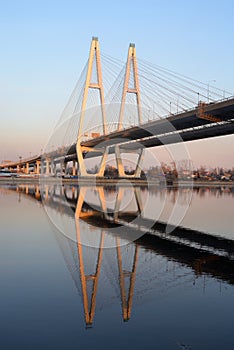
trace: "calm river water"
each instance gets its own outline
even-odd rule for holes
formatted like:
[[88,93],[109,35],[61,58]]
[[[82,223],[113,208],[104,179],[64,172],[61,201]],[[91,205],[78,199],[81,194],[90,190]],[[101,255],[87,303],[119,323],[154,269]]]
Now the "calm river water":
[[234,187],[169,188],[153,186],[149,188],[126,186],[87,187],[68,184],[19,184],[10,182],[0,184],[0,215],[1,223],[0,260],[1,282],[0,295],[1,323],[0,328],[1,348],[5,350],[25,349],[77,349],[155,349],[164,350],[177,349],[210,350],[218,349],[231,350],[234,346]]

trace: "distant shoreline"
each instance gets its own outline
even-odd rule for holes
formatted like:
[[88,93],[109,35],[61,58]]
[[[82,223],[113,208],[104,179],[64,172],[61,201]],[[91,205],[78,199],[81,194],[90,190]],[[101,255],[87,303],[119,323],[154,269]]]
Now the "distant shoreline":
[[223,187],[223,186],[227,187],[234,187],[234,181],[211,181],[203,180],[205,181],[200,180],[190,181],[183,180],[179,181],[175,181],[172,183],[161,183],[157,180],[149,179],[151,180],[137,179],[105,179],[85,178],[75,179],[37,178],[5,178],[1,177],[0,180],[0,184],[27,184],[32,183],[39,184],[37,183],[52,184],[58,184],[63,183],[61,184],[97,185],[123,185],[127,186],[131,183],[132,185],[141,186],[149,186],[172,187]]

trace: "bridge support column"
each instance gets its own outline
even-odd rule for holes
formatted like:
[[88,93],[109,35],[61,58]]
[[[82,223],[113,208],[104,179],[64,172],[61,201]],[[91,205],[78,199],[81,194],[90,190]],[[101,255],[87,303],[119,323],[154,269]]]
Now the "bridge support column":
[[50,173],[50,159],[47,158],[46,161],[46,175],[49,175]]
[[67,162],[64,162],[64,174],[67,174]]
[[26,167],[25,172],[27,174],[29,174],[29,163],[26,163]]
[[130,175],[125,173],[125,172],[121,155],[121,150],[119,146],[117,144],[115,147],[115,152],[117,167],[119,177],[133,178],[137,178],[141,176],[142,166],[142,164],[144,156],[144,149],[142,148],[134,150],[127,150],[121,149],[127,153],[133,153],[138,154],[138,158],[136,166],[136,170],[135,170],[134,174]]
[[35,169],[36,174],[39,174],[40,172],[40,167],[41,161],[36,161],[36,171]]
[[63,174],[63,161],[61,159],[60,164],[60,172],[62,176]]
[[[79,144],[77,144],[77,155],[79,171],[80,176],[97,177],[104,177],[105,167],[106,169],[106,163],[109,152],[109,146],[106,147],[101,149],[96,149],[85,147],[83,147]],[[94,174],[92,174],[88,173],[86,168],[83,156],[83,152],[85,151],[86,152],[97,152],[99,157],[100,154],[102,156],[101,161],[99,165],[98,172]]]
[[44,163],[43,159],[41,159],[40,168],[40,174],[43,174],[44,172]]
[[53,159],[52,161],[51,159],[51,165],[50,172],[51,170],[51,175],[55,175],[56,173],[56,164]]
[[76,162],[77,161],[73,160],[72,173],[73,176],[77,175]]

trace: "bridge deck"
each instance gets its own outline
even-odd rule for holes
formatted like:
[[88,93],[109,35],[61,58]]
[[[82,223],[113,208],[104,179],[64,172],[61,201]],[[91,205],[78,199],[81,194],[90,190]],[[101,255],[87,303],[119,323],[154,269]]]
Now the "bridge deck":
[[[102,148],[110,145],[109,153],[114,153],[114,144],[122,144],[122,148],[129,150],[141,147],[154,147],[162,145],[195,140],[219,136],[234,134],[234,97],[220,102],[212,103],[205,105],[205,116],[207,115],[216,118],[216,123],[208,118],[203,118],[199,117],[199,108],[198,106],[192,110],[169,116],[168,118],[151,121],[144,124],[113,132],[109,134],[87,140],[81,143],[82,146],[93,148],[95,147]],[[76,149],[76,144],[72,144],[69,148],[54,151],[46,155],[58,162],[65,157],[65,161],[77,160]],[[42,158],[40,156],[35,156],[8,164],[0,164],[0,168],[9,167],[13,168],[27,163],[34,163]],[[88,152],[85,157],[95,157],[102,154],[95,152]]]
[[[213,123],[207,119],[198,118],[198,108],[193,109],[193,110],[168,117],[168,118],[152,121],[141,125],[118,131],[92,139],[83,142],[82,145],[89,147],[95,147],[101,143],[110,144],[118,143],[120,139],[131,140],[137,140],[152,136],[156,137],[163,134],[175,131],[180,131],[185,129],[206,126]],[[210,114],[221,121],[226,122],[234,119],[234,98],[217,103],[212,103],[206,106],[206,114]],[[231,127],[226,129],[225,133],[221,133],[221,128],[214,129],[214,136],[222,135],[227,133],[233,133],[234,129],[233,122]],[[154,143],[151,142],[148,147],[153,147]],[[155,146],[158,146],[158,141],[155,139]],[[206,137],[211,137],[212,133],[209,133],[210,136],[203,136]],[[192,134],[189,139],[192,140]],[[208,135],[205,131],[204,135]]]

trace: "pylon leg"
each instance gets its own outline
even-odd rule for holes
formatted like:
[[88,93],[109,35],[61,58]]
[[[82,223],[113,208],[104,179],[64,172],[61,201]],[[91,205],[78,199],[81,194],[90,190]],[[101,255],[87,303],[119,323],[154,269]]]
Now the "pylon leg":
[[[95,313],[98,284],[101,269],[102,257],[104,241],[104,232],[102,231],[100,236],[100,240],[98,250],[98,254],[95,271],[94,273],[89,275],[85,274],[85,266],[81,238],[80,225],[79,219],[81,215],[82,206],[84,201],[84,197],[86,192],[86,188],[81,188],[76,210],[75,217],[76,228],[77,240],[77,248],[79,260],[79,264],[80,276],[82,290],[84,313],[86,326],[92,326],[93,321]],[[92,287],[91,301],[88,297],[88,292],[87,283],[90,279],[93,282]]]
[[138,187],[134,187],[134,192],[136,200],[137,207],[140,214],[143,212],[143,206],[142,201],[140,188]]
[[80,190],[78,194],[77,205],[76,204],[75,218],[77,219],[81,216],[82,210],[82,208],[84,201],[87,189],[86,187],[80,187]]
[[106,169],[106,163],[109,152],[109,147],[106,147],[102,157],[101,163],[100,164],[98,173],[95,175],[99,177],[104,177],[105,167]]
[[120,149],[118,145],[116,146],[115,147],[115,152],[117,167],[118,173],[120,177],[125,177],[126,175],[124,169],[123,163],[122,161]]
[[76,147],[77,155],[78,164],[79,172],[80,176],[86,176],[91,175],[87,173],[86,167],[84,161],[82,149],[82,147],[81,147],[79,142],[78,142]]
[[108,212],[106,198],[104,191],[104,188],[102,187],[97,187],[97,192],[98,190],[100,204],[102,209],[102,213],[103,213],[105,219],[109,218],[108,217]]
[[[116,240],[117,257],[119,273],[119,281],[121,297],[122,311],[123,320],[126,321],[130,320],[131,315],[133,298],[135,282],[136,278],[136,273],[138,258],[138,250],[139,246],[137,244],[135,247],[135,251],[133,261],[132,269],[129,271],[124,271],[123,269],[123,265],[121,249],[119,237]],[[129,280],[129,286],[128,290],[126,290],[125,279],[128,278]]]
[[120,206],[123,198],[124,196],[124,191],[125,191],[123,187],[119,187],[118,190],[118,191],[115,204],[114,213],[114,220],[117,220],[118,219],[118,215],[120,210]]
[[140,177],[141,175],[142,168],[142,164],[144,157],[144,150],[143,148],[139,150],[139,155],[137,164],[135,173],[135,177]]

